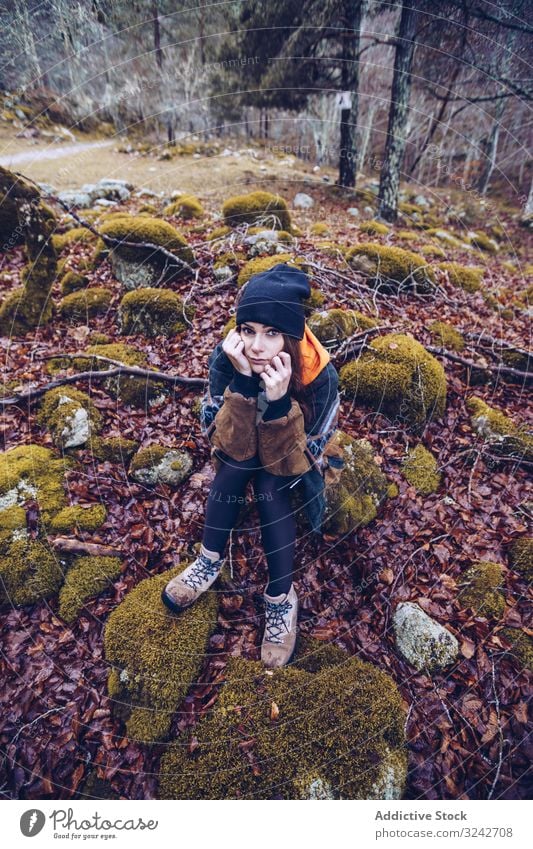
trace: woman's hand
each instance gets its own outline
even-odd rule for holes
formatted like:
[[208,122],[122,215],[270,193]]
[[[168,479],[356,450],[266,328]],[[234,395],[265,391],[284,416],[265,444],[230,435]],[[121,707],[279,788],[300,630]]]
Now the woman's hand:
[[268,401],[274,401],[280,399],[286,394],[292,374],[291,358],[287,352],[281,351],[279,355],[274,356],[270,364],[266,366],[261,376],[265,384],[265,394]]
[[236,370],[245,375],[252,376],[252,370],[249,362],[244,354],[244,343],[240,336],[239,332],[234,328],[229,331],[223,342],[222,348]]

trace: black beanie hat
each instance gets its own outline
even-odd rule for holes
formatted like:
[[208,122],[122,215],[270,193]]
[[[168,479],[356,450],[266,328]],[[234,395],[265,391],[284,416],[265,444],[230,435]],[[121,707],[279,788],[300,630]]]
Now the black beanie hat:
[[301,269],[281,263],[270,269],[252,276],[245,286],[236,311],[236,325],[252,321],[272,326],[289,335],[301,340],[304,336],[305,314],[301,300],[310,298],[311,290],[307,275]]

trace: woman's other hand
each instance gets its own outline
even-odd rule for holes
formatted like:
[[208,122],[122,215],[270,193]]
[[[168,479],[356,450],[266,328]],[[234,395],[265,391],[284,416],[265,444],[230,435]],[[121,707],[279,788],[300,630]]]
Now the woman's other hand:
[[287,392],[292,373],[291,357],[287,352],[281,351],[279,355],[274,356],[270,364],[266,366],[261,376],[265,384],[265,392],[268,402],[277,400],[283,397]]
[[244,353],[244,343],[240,336],[239,332],[234,328],[229,331],[223,342],[222,349],[236,370],[245,375],[252,376],[252,370],[249,362]]

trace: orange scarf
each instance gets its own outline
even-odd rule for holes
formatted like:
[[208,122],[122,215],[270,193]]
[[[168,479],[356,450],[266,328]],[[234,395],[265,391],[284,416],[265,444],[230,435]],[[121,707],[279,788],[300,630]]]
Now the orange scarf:
[[305,322],[304,331],[304,336],[300,343],[300,348],[302,356],[303,368],[302,380],[304,385],[311,383],[327,364],[330,360],[330,355]]

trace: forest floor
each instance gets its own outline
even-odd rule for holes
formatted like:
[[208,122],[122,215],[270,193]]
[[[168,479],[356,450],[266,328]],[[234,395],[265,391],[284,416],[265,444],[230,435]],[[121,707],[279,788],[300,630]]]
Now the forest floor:
[[[391,674],[408,706],[407,730],[409,769],[406,799],[524,799],[530,791],[527,775],[532,753],[526,714],[532,676],[510,651],[501,630],[514,627],[531,636],[530,595],[524,576],[508,568],[508,543],[528,532],[522,505],[531,497],[527,470],[512,462],[466,464],[463,452],[483,443],[473,430],[465,399],[476,394],[520,423],[532,424],[525,385],[496,379],[474,386],[465,367],[441,356],[449,387],[444,417],[428,423],[421,441],[436,457],[443,476],[438,492],[421,496],[400,472],[406,449],[420,440],[343,393],[339,426],[352,437],[369,439],[383,471],[400,489],[372,523],[334,544],[303,537],[297,541],[297,587],[302,632],[336,644]],[[125,554],[123,574],[108,590],[87,604],[76,622],[68,628],[58,615],[57,596],[34,606],[4,610],[1,617],[2,660],[0,794],[7,798],[39,799],[83,797],[84,782],[94,770],[110,791],[125,799],[157,798],[158,764],[163,746],[148,747],[127,737],[113,715],[107,688],[108,665],[103,653],[103,633],[108,615],[143,578],[162,573],[190,554],[202,531],[202,517],[213,474],[207,445],[191,406],[199,392],[177,384],[168,400],[147,411],[123,406],[106,394],[102,384],[79,381],[75,387],[90,393],[104,419],[102,434],[193,450],[194,472],[176,493],[162,484],[153,489],[132,482],[122,464],[96,462],[88,448],[75,451],[85,471],[66,475],[71,502],[106,503],[107,521],[98,532],[80,537],[121,548]],[[475,200],[456,191],[419,189],[432,200],[477,205],[476,227],[500,226],[503,233],[498,254],[473,254],[464,248],[445,247],[447,260],[485,266],[484,290],[471,295],[446,283],[444,297],[423,300],[407,293],[374,300],[351,293],[342,277],[347,267],[319,245],[326,238],[344,248],[364,240],[395,244],[394,230],[411,226],[404,216],[387,236],[368,236],[346,210],[354,204],[353,196],[325,183],[304,162],[289,166],[248,154],[198,159],[189,156],[167,162],[101,148],[61,175],[56,161],[25,162],[22,172],[62,190],[105,177],[126,179],[157,192],[191,191],[201,199],[213,228],[225,197],[257,189],[278,191],[290,201],[296,191],[306,191],[315,199],[312,210],[291,212],[302,232],[296,251],[327,270],[314,275],[326,298],[323,309],[342,306],[377,315],[384,328],[394,325],[424,344],[435,344],[427,325],[438,318],[464,331],[494,336],[525,347],[530,346],[530,319],[526,309],[514,309],[505,317],[483,296],[490,293],[503,307],[528,286],[525,270],[532,237],[517,224],[516,210],[495,206],[487,214]],[[202,287],[214,285],[213,262],[228,247],[207,243],[194,222],[172,221],[191,243],[200,269],[196,288],[188,280],[170,286],[197,309],[192,323],[181,337],[118,337],[115,311],[123,292],[107,260],[89,274],[90,286],[106,286],[114,292],[108,312],[78,325],[59,318],[23,338],[1,339],[3,379],[44,384],[50,381],[43,355],[82,350],[94,331],[131,343],[147,354],[149,364],[167,372],[206,378],[208,355],[220,339],[236,294],[233,286],[210,294]],[[258,518],[253,513],[233,532],[230,550],[242,602],[222,596],[217,628],[212,636],[194,695],[188,695],[173,724],[174,735],[194,724],[216,701],[225,659],[234,654],[259,660],[262,621],[257,593],[267,576]],[[431,676],[415,672],[396,650],[390,614],[399,601],[414,601],[459,637],[460,655],[453,665]],[[504,565],[506,610],[500,620],[489,620],[460,605],[457,598],[461,572],[475,560],[494,560]],[[2,450],[28,442],[53,446],[49,433],[37,424],[33,405],[7,406],[0,417]],[[1,258],[0,292],[4,294],[19,284],[24,259],[22,247]],[[93,253],[91,244],[77,244],[68,253],[70,267]],[[315,222],[325,222],[331,234],[318,238],[309,230]],[[119,208],[135,212],[145,200],[132,198]],[[428,239],[420,230],[407,247],[414,250]],[[55,301],[61,299],[58,282],[51,292]]]

